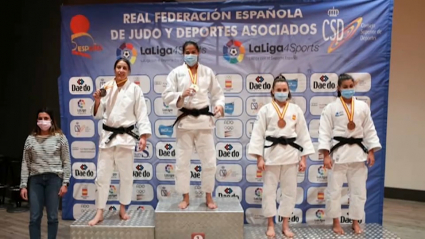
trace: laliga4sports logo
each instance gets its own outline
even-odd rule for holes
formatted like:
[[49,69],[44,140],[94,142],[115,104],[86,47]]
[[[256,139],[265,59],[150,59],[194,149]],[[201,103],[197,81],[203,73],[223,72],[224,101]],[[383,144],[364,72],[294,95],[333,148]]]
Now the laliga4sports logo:
[[90,23],[88,19],[83,15],[75,15],[70,22],[70,28],[73,34],[71,36],[71,42],[73,45],[72,54],[84,57],[91,59],[91,55],[88,53],[91,52],[101,51],[103,50],[102,46],[97,44],[92,36],[88,32],[90,28]]
[[134,64],[137,58],[137,51],[131,43],[126,43],[124,42],[117,48],[116,53],[117,59],[122,58],[126,59],[132,64]]
[[236,64],[242,62],[244,58],[245,53],[245,49],[241,42],[236,40],[232,40],[234,39],[230,40],[223,46],[223,56],[225,60],[232,64]]

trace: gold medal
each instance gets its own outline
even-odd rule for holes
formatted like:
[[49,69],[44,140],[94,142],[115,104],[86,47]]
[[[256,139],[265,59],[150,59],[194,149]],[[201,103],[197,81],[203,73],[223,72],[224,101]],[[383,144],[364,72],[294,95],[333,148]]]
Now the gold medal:
[[284,110],[281,112],[278,105],[277,104],[273,99],[272,103],[279,117],[278,123],[278,127],[280,128],[284,128],[286,125],[286,121],[284,119],[285,114],[287,110],[289,103],[290,102],[286,102]]
[[347,128],[350,130],[354,130],[356,126],[353,120],[354,114],[354,98],[352,98],[351,107],[351,114],[350,111],[349,112],[348,108],[342,97],[340,97],[341,102],[346,112],[349,122],[347,125]]

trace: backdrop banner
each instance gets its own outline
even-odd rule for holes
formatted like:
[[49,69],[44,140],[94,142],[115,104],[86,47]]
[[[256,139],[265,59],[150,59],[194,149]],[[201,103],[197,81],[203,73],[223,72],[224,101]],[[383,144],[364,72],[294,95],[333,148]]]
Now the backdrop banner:
[[[316,150],[320,115],[325,105],[336,99],[338,74],[350,73],[356,80],[356,97],[370,105],[373,118],[383,149],[376,154],[376,164],[368,171],[366,215],[362,223],[382,223],[389,75],[393,0],[315,1],[301,0],[285,3],[272,1],[257,2],[133,4],[69,6],[62,7],[61,54],[61,75],[59,81],[62,127],[69,140],[71,150],[72,176],[68,192],[63,200],[63,219],[75,219],[88,209],[95,209],[95,184],[99,137],[102,122],[91,117],[90,108],[93,103],[92,94],[106,82],[114,79],[113,63],[121,56],[130,60],[132,71],[129,79],[139,85],[144,93],[153,132],[145,150],[134,149],[133,194],[130,209],[154,209],[158,200],[176,195],[174,187],[175,159],[175,130],[169,127],[175,120],[177,111],[162,103],[161,94],[165,88],[167,75],[174,68],[183,64],[182,45],[188,39],[200,44],[200,62],[213,69],[226,97],[225,117],[216,121],[215,133],[217,164],[215,197],[233,197],[239,199],[245,211],[245,223],[265,223],[261,210],[262,194],[262,173],[256,168],[256,159],[247,154],[251,134],[256,115],[261,107],[271,101],[270,91],[274,77],[283,73],[288,80],[293,96],[292,101],[303,109]],[[298,175],[298,196],[291,222],[321,224],[325,223],[325,192],[328,172],[322,166],[323,155],[317,153],[307,158],[307,171]],[[194,150],[191,171],[191,198],[205,197],[200,187],[202,168],[197,154]],[[108,210],[119,209],[119,174],[115,170],[109,191]],[[346,182],[342,191],[342,223],[350,223],[348,212],[350,194]],[[281,194],[278,188],[277,206]],[[276,217],[277,223],[283,219]]]

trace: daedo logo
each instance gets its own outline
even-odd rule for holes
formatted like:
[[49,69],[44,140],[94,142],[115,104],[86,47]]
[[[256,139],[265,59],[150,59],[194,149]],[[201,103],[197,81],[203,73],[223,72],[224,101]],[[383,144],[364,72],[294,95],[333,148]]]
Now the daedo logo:
[[94,163],[74,163],[72,166],[73,177],[76,179],[94,179],[96,176],[96,168]]
[[334,73],[313,73],[311,77],[311,88],[313,92],[334,92],[336,88],[338,80],[338,75]]
[[201,173],[202,169],[201,165],[196,165],[195,168],[194,166],[192,171],[191,169],[191,178],[194,179],[200,179],[201,177]]
[[175,150],[173,146],[174,143],[165,143],[159,142],[157,145],[157,150],[158,148],[157,154],[159,159],[166,159],[175,158],[175,154],[176,154]]
[[152,166],[149,164],[142,164],[138,163],[140,164],[134,164],[133,172],[133,176],[135,179],[144,180],[148,180],[152,179]]
[[223,47],[223,56],[225,60],[232,64],[236,64],[243,61],[245,53],[245,49],[241,42],[236,40],[229,40]]
[[91,52],[101,51],[103,50],[102,46],[97,44],[92,36],[88,32],[90,28],[90,23],[88,19],[83,15],[77,15],[71,18],[70,24],[70,28],[73,34],[71,36],[71,42],[73,45],[72,54],[84,57],[91,59],[91,55],[88,53]]
[[234,146],[233,148],[232,144],[227,144],[222,148],[225,150],[220,149],[218,153],[218,157],[229,158],[238,158],[240,156],[240,152],[233,150]]
[[70,94],[75,95],[89,94],[92,93],[93,89],[93,82],[91,78],[89,77],[71,77],[69,81],[69,90]]
[[223,190],[223,191],[218,193],[218,197],[223,198],[235,197],[239,199],[239,196],[235,194],[232,188],[228,187]]
[[124,42],[117,48],[116,53],[117,59],[122,58],[126,59],[132,64],[134,64],[137,58],[137,51],[134,47],[133,44]]
[[246,87],[248,92],[251,93],[270,93],[270,92],[274,79],[273,75],[269,74],[263,74],[259,73],[261,74],[251,74],[246,77]]

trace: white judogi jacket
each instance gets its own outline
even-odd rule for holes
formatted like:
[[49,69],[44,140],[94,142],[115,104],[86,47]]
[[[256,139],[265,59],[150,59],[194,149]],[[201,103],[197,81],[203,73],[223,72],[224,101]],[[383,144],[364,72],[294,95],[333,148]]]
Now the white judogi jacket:
[[[286,125],[283,129],[278,127],[279,116],[271,102],[263,106],[258,113],[256,121],[253,128],[252,135],[250,140],[248,154],[255,156],[256,155],[263,156],[266,165],[279,165],[294,164],[299,162],[301,156],[313,154],[314,153],[314,149],[306,123],[303,112],[297,104],[289,103],[284,119],[286,121]],[[268,136],[277,137],[296,138],[295,142],[303,148],[303,152],[289,145],[286,146],[279,144],[269,148],[264,148],[265,144],[267,146],[273,144],[265,139]],[[281,112],[284,109],[280,108]]]
[[[106,96],[101,98],[99,107],[95,116],[94,113],[94,103],[91,109],[92,114],[95,119],[102,119],[105,125],[116,128],[123,127],[129,127],[133,125],[136,125],[139,135],[147,135],[148,139],[151,135],[151,125],[147,113],[147,109],[143,93],[140,87],[128,80],[122,87],[120,91],[118,88],[116,82],[113,80],[105,83],[105,88],[112,85],[112,88],[108,88]],[[117,134],[113,140],[107,144],[104,143],[112,132],[102,130],[100,140],[99,148],[106,148],[116,146],[122,146],[132,148],[135,146],[136,140],[128,134]],[[116,94],[116,98],[112,97]]]
[[[340,141],[333,140],[334,137],[355,138],[363,138],[362,144],[369,150],[373,149],[376,152],[382,148],[372,119],[370,110],[368,106],[365,102],[355,99],[354,106],[354,116],[353,120],[356,126],[354,130],[348,130],[347,125],[349,121],[344,107],[339,98],[329,104],[323,109],[320,120],[319,135],[318,139],[319,143],[318,150],[329,150]],[[332,158],[336,163],[343,163],[362,162],[367,160],[367,155],[357,144],[350,145],[346,144],[333,151]],[[347,107],[351,112],[351,103]]]
[[[177,67],[170,72],[167,78],[167,85],[162,94],[162,99],[165,104],[178,109],[184,108],[191,109],[201,109],[211,105],[211,112],[214,113],[213,111],[215,106],[222,106],[224,110],[225,102],[225,98],[222,89],[211,68],[198,63],[198,68],[197,70],[198,78],[197,82],[199,89],[194,96],[187,96],[182,106],[178,106],[177,102],[182,93],[192,85],[192,82],[189,73],[189,69],[186,64]],[[212,116],[202,115],[195,117],[190,115],[183,118],[177,125],[178,128],[187,129],[210,129],[214,128],[214,122]],[[183,113],[179,110],[177,116]],[[211,101],[210,103],[209,94],[211,95]]]

